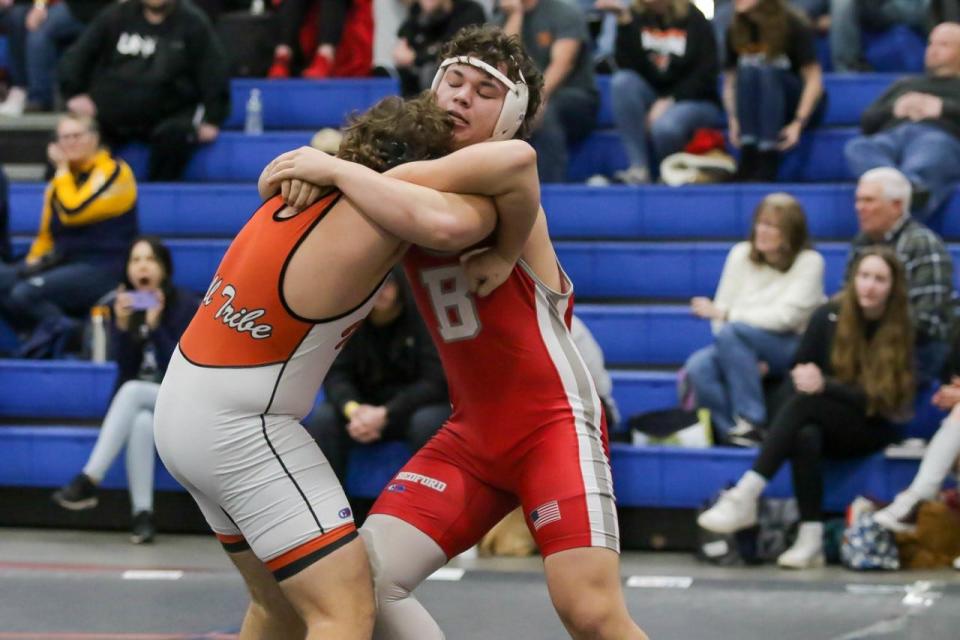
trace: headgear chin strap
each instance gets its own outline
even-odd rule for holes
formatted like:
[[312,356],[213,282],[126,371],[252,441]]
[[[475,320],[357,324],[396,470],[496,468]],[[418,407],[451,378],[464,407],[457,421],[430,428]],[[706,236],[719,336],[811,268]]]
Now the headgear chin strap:
[[529,94],[527,85],[523,76],[519,71],[520,79],[516,82],[512,81],[505,75],[493,66],[477,58],[466,56],[458,56],[445,59],[441,64],[433,80],[431,90],[436,91],[447,68],[454,64],[462,64],[472,66],[487,73],[506,86],[507,91],[500,115],[489,140],[507,140],[513,137],[523,122],[527,110]]

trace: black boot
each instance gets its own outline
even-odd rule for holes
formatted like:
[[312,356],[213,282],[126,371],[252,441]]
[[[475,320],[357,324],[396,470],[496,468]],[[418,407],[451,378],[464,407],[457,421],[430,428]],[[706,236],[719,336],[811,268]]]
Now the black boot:
[[64,508],[76,511],[94,508],[98,503],[98,499],[96,486],[86,474],[81,473],[74,477],[71,482],[53,493],[52,498],[57,504]]
[[759,151],[757,169],[754,178],[755,182],[776,182],[777,180],[780,158],[780,152],[775,150],[767,150]]
[[758,168],[759,154],[757,145],[742,145],[741,150],[739,163],[733,181],[738,182],[749,182],[754,180]]
[[132,524],[131,541],[135,544],[144,544],[153,542],[156,533],[156,529],[153,520],[153,514],[148,511],[140,511],[134,515]]

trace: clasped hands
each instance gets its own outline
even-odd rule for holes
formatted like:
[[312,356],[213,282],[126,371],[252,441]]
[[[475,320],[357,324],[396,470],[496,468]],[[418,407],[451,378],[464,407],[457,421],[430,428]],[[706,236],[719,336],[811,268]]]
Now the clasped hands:
[[[290,207],[297,211],[301,211],[318,200],[327,187],[337,185],[337,173],[346,161],[335,157],[311,147],[304,146],[278,156],[268,165],[265,174],[266,183],[273,188],[279,187],[282,199]],[[494,246],[465,252],[460,258],[470,291],[484,298],[508,278],[516,262],[503,257]]]

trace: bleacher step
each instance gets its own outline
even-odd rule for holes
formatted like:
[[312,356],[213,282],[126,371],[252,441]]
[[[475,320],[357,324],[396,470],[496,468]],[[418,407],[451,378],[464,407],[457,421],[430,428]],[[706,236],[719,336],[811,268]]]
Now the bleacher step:
[[[43,163],[3,163],[2,167],[6,176],[11,183],[35,183],[42,189],[45,185],[44,180],[47,168],[47,165]],[[43,209],[36,209],[36,223],[32,225],[32,230],[35,232],[39,225],[39,213]]]

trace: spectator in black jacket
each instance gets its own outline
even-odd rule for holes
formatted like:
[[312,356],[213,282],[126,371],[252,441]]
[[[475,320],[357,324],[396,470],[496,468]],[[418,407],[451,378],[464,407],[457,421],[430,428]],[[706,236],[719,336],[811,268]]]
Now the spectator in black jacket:
[[409,14],[400,27],[393,53],[394,64],[400,75],[402,94],[410,97],[430,87],[439,63],[438,56],[440,47],[463,27],[486,22],[483,6],[472,0],[419,0],[410,7]]
[[[619,69],[612,78],[612,94],[614,117],[630,161],[630,167],[617,176],[622,183],[635,184],[648,182],[663,158],[683,149],[696,129],[720,125],[722,121],[716,82],[718,67],[713,30],[706,18],[689,0],[637,0],[630,9],[623,0],[596,0],[597,10],[616,12],[618,24],[615,55]],[[653,158],[649,157],[648,146],[652,142]]]
[[383,440],[405,440],[414,452],[427,442],[451,414],[445,377],[435,348],[404,282],[402,272],[395,270],[377,295],[372,311],[338,356],[324,382],[326,400],[316,411],[306,425],[307,430],[313,435],[338,477],[343,483],[349,447]]
[[914,196],[911,208],[914,217],[926,220],[944,204],[960,180],[960,23],[943,23],[935,28],[930,36],[925,58],[926,74],[902,79],[896,82],[863,113],[861,122],[864,135],[848,142],[844,151],[851,171],[858,177],[875,167],[896,167],[913,183]]
[[105,142],[115,146],[137,139],[150,144],[151,152],[148,180],[179,180],[195,144],[215,141],[229,108],[228,61],[208,18],[188,0],[131,0],[112,5],[99,14],[61,61],[60,82],[70,111],[97,117]]
[[152,516],[154,464],[153,412],[161,381],[177,342],[196,311],[199,299],[194,294],[174,287],[171,282],[173,266],[169,249],[154,237],[140,237],[129,248],[125,280],[118,290],[113,306],[110,346],[118,367],[117,389],[109,407],[93,450],[81,473],[53,494],[54,501],[65,509],[78,510],[93,508],[98,504],[97,489],[121,449],[126,446],[126,467],[133,514],[132,543],[152,542],[155,532]]

